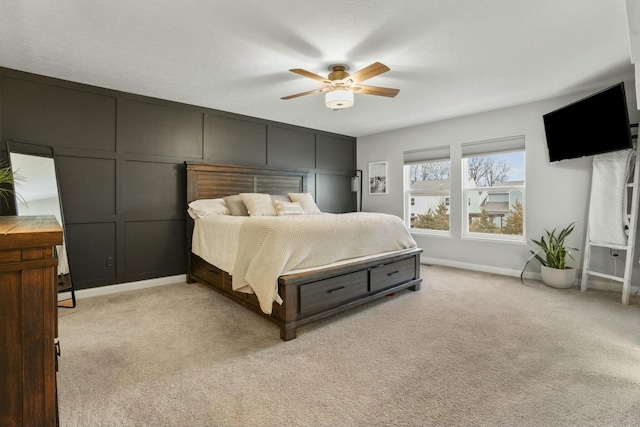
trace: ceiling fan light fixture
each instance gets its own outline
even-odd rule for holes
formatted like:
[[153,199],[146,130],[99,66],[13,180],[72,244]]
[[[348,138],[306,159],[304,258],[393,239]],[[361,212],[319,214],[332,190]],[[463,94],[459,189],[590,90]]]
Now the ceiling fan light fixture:
[[322,83],[322,87],[316,89],[283,97],[280,99],[287,100],[297,98],[303,96],[321,93],[325,93],[325,105],[332,110],[340,110],[354,106],[354,93],[390,97],[394,97],[399,93],[399,89],[362,85],[362,82],[386,72],[390,70],[387,66],[378,62],[376,62],[352,74],[347,73],[348,66],[344,65],[334,65],[330,66],[331,72],[327,78],[303,69],[290,69],[290,71],[305,77],[318,81]]
[[327,92],[325,95],[325,103],[328,108],[334,109],[341,109],[348,108],[354,105],[354,96],[353,92],[343,89],[337,89]]

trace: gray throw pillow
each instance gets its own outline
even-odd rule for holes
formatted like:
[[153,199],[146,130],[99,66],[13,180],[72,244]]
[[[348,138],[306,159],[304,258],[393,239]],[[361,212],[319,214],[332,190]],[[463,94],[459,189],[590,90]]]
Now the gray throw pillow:
[[223,197],[232,216],[249,216],[248,211],[240,195],[234,195],[230,196]]

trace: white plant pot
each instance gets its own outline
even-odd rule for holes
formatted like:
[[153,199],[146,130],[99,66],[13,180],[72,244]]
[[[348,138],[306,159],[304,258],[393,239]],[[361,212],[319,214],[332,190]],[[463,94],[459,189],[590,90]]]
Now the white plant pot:
[[544,284],[551,287],[563,289],[567,289],[574,286],[577,278],[577,270],[573,268],[559,269],[550,268],[545,266],[541,266],[542,279]]

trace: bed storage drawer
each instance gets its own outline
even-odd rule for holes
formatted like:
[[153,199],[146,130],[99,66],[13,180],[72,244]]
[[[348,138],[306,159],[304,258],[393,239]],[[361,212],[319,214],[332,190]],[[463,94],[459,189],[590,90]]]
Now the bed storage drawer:
[[192,256],[191,260],[192,266],[192,273],[206,281],[218,287],[231,289],[231,284],[226,278],[225,272],[206,262],[197,256]]
[[371,268],[370,271],[370,292],[374,292],[399,284],[406,282],[415,278],[416,276],[416,257],[398,261]]
[[299,306],[301,316],[312,314],[334,307],[363,295],[367,294],[367,270],[361,270],[356,272],[314,282],[300,286],[300,292],[299,296],[300,300]]

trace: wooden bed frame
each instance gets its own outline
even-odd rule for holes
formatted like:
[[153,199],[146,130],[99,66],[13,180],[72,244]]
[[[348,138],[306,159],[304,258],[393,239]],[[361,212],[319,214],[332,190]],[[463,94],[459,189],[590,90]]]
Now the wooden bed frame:
[[[420,265],[419,261],[422,249],[416,248],[333,267],[318,269],[307,272],[280,276],[278,280],[278,292],[283,301],[281,305],[274,302],[271,316],[263,313],[254,294],[232,291],[230,275],[191,253],[191,243],[194,221],[187,215],[187,282],[192,283],[197,281],[206,285],[277,324],[280,329],[280,338],[286,341],[296,338],[296,328],[406,288],[416,291],[421,288]],[[308,171],[300,170],[187,162],[187,203],[199,199],[217,198],[242,193],[265,193],[274,195],[307,192]]]

